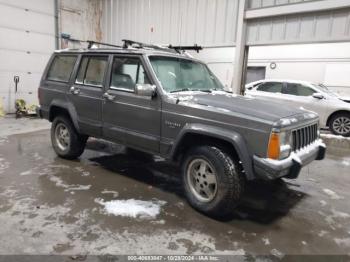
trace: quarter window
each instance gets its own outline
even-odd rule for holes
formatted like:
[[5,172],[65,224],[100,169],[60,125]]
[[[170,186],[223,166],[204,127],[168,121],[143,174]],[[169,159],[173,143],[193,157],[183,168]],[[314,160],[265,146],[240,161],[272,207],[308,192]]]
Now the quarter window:
[[81,62],[76,81],[77,82],[75,83],[102,87],[105,74],[105,73],[107,66],[108,57],[100,56],[96,57],[83,57],[82,61]]
[[70,78],[72,72],[76,61],[77,56],[60,55],[56,55],[50,67],[48,72],[47,77],[48,80],[64,82],[68,82]]
[[150,82],[145,71],[140,59],[138,58],[130,58],[116,57],[113,62],[111,82],[111,88],[118,89],[124,89],[134,91],[136,84],[149,84]]
[[313,89],[303,85],[299,84],[288,83],[286,90],[283,92],[286,94],[298,96],[312,96],[315,92]]
[[261,84],[260,84],[257,89],[259,91],[274,93],[282,93],[283,83],[279,82],[266,82]]

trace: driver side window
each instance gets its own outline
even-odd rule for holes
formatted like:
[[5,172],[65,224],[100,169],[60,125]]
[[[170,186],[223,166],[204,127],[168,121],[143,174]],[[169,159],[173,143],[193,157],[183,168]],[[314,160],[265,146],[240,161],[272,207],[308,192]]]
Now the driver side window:
[[150,84],[150,82],[145,71],[140,59],[138,58],[116,57],[113,62],[111,81],[110,89],[121,89],[127,91],[134,91],[136,84]]

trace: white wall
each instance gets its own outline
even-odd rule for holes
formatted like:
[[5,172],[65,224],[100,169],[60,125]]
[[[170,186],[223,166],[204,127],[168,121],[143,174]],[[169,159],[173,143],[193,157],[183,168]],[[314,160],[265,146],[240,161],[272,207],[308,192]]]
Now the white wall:
[[[87,40],[92,40],[101,42],[103,39],[103,19],[102,15],[103,7],[104,0],[61,0],[59,5],[60,27],[60,32],[70,35],[72,39]],[[74,43],[62,40],[61,43],[61,48],[70,48],[79,47],[82,45],[79,43],[74,44]]]
[[[55,45],[54,22],[54,0],[14,0],[12,1],[0,0],[0,98],[6,112],[14,112],[15,98],[23,98],[30,104],[37,103],[37,90],[42,71],[46,64],[47,60],[54,49]],[[13,80],[15,75],[20,76],[20,81],[18,85],[18,93],[15,95],[15,85]]]
[[[0,101],[4,105],[5,112],[10,113],[14,112],[15,99],[23,99],[29,104],[37,104],[37,89],[44,69],[48,60],[55,48],[55,31],[54,0],[14,0],[10,1],[4,0],[0,0]],[[104,0],[59,0],[59,27],[60,31],[68,34],[77,39],[101,41],[103,37],[102,30],[103,21],[102,18],[102,9]],[[15,75],[20,76],[20,81],[18,85],[18,91],[15,95],[15,85],[13,79]],[[74,47],[73,44],[62,41],[61,48]]]
[[[251,47],[249,54],[249,66],[266,66],[266,78],[275,78],[294,79],[310,81],[322,83],[329,86],[334,90],[342,94],[350,95],[350,43],[336,43],[332,44],[319,44],[297,45],[267,46]],[[234,51],[234,47],[229,48],[214,48],[206,49],[198,54],[192,53],[193,56],[206,62],[226,86],[230,86],[233,71]],[[275,62],[277,66],[274,70],[270,68],[270,62]]]
[[196,44],[209,46],[218,45],[232,45],[235,41],[235,32],[239,0],[105,0],[104,13],[106,25],[106,41],[116,44],[121,44],[121,39],[129,39],[149,43],[180,45],[191,45]]

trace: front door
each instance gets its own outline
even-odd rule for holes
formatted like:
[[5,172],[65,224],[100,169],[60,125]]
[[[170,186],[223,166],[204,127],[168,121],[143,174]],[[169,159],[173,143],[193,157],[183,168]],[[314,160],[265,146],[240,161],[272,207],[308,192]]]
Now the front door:
[[85,55],[81,57],[78,71],[74,82],[69,91],[69,95],[68,96],[75,108],[77,115],[78,123],[82,133],[98,137],[102,135],[102,106],[103,98],[102,98],[108,61],[108,56],[104,55]]
[[303,84],[295,83],[286,83],[283,90],[283,95],[286,102],[287,103],[293,106],[301,107],[307,110],[312,111],[320,115],[320,121],[322,125],[326,125],[325,124],[326,119],[322,119],[326,114],[327,104],[326,106],[327,101],[323,99],[313,98],[313,94],[318,92],[310,87]]
[[132,56],[116,55],[113,59],[113,64],[111,68],[110,81],[109,87],[106,89],[105,100],[103,104],[103,136],[116,142],[121,142],[129,146],[138,148],[146,151],[159,152],[160,132],[160,128],[161,106],[159,97],[145,97],[135,94],[135,88],[136,84],[150,84],[149,72],[147,72],[141,56]]

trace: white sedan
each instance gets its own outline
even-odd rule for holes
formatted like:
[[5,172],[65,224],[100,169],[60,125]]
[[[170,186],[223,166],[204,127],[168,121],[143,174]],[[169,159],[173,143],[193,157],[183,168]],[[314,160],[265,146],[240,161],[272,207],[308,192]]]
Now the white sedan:
[[343,99],[336,94],[329,90],[326,86],[303,81],[285,80],[272,80],[262,80],[246,85],[246,94],[256,97],[268,100],[279,101],[285,104],[303,108],[317,113],[320,118],[320,127],[322,128],[329,127],[333,134],[350,137],[350,101],[344,98]]

